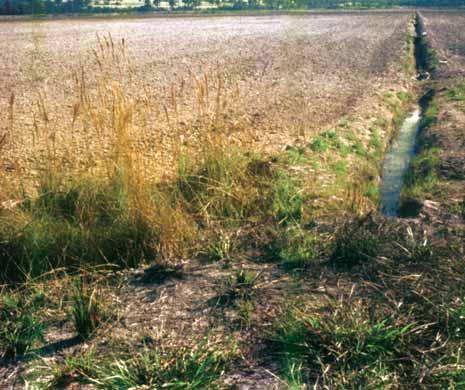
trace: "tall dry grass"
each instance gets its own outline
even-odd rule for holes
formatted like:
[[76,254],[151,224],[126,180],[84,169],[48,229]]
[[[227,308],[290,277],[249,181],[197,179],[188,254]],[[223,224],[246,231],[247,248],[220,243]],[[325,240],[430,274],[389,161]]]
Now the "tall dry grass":
[[[87,62],[74,72],[72,93],[75,99],[66,117],[56,115],[45,90],[40,92],[34,110],[34,124],[31,136],[34,150],[34,174],[24,177],[15,196],[18,207],[0,212],[0,261],[5,264],[3,279],[22,279],[35,276],[59,267],[74,269],[104,264],[118,267],[137,266],[145,261],[156,261],[197,255],[217,246],[218,232],[240,230],[241,226],[271,221],[277,224],[276,229],[300,223],[305,214],[304,189],[289,168],[256,154],[253,130],[235,108],[241,105],[238,85],[229,83],[219,74],[190,74],[191,81],[182,80],[179,85],[172,84],[164,96],[155,96],[151,89],[134,90],[134,74],[125,41],[115,42],[110,36],[99,39]],[[349,191],[342,203],[344,207],[359,211],[367,208],[361,185]],[[195,100],[189,101],[184,99],[189,84],[195,91]],[[14,100],[11,102],[11,127],[14,127]],[[155,134],[159,126],[156,121],[162,122],[165,127],[163,133]],[[304,183],[306,191],[316,183]]]
[[[34,277],[57,267],[72,269],[102,264],[113,266],[138,266],[141,262],[189,255],[198,250],[207,230],[238,224],[256,214],[263,216],[274,207],[269,183],[272,173],[268,168],[261,172],[253,167],[268,166],[248,151],[250,136],[231,110],[229,101],[237,97],[238,90],[231,96],[223,78],[206,74],[195,76],[196,99],[191,111],[195,113],[191,122],[186,122],[177,101],[179,95],[178,86],[172,85],[167,101],[157,103],[147,90],[133,95],[131,85],[133,75],[125,41],[114,42],[110,36],[98,40],[97,49],[91,53],[97,72],[91,75],[84,65],[74,73],[74,90],[75,100],[66,119],[56,118],[48,108],[48,96],[41,92],[35,107],[33,132],[35,176],[23,182],[24,191],[15,195],[21,199],[19,207],[2,211],[0,259],[4,266],[4,279],[20,279]],[[172,132],[176,132],[175,142],[169,146],[159,142],[158,147],[169,151],[171,167],[166,170],[166,161],[150,151],[151,126],[160,114],[160,106]],[[240,131],[242,137],[231,137],[236,131]]]

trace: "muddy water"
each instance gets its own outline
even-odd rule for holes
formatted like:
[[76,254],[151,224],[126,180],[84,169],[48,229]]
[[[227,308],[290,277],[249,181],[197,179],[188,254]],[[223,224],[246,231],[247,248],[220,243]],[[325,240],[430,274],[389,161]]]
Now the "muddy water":
[[382,180],[380,188],[380,205],[381,211],[384,215],[392,217],[396,216],[398,211],[400,195],[404,180],[405,173],[408,167],[415,150],[415,143],[421,117],[421,113],[420,108],[418,108],[406,118],[401,128],[396,135],[385,157],[382,176]]

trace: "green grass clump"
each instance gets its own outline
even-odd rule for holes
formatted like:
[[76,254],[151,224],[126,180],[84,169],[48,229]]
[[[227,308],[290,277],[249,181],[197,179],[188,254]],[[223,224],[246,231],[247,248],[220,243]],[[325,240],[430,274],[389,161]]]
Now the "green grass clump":
[[236,305],[239,301],[251,301],[254,292],[254,288],[257,282],[257,275],[253,272],[242,269],[239,269],[231,276],[224,279],[218,289],[218,294],[212,301],[215,305],[226,306]]
[[363,195],[368,198],[376,204],[379,200],[379,195],[380,195],[379,191],[379,187],[378,183],[371,181],[364,183],[362,191],[363,191]]
[[448,90],[445,95],[449,100],[457,102],[464,102],[465,100],[465,83],[461,83]]
[[87,286],[81,281],[80,281],[75,284],[72,298],[71,315],[76,331],[81,338],[85,340],[91,337],[98,327],[102,324],[105,319],[106,315],[103,310],[102,303],[98,291]]
[[294,221],[298,221],[302,218],[303,197],[296,179],[292,177],[288,172],[280,171],[275,176],[272,181],[272,198],[271,213],[276,220],[284,223],[288,223]]
[[412,99],[412,95],[407,91],[398,91],[396,95],[399,100],[403,103],[407,103],[408,102]]
[[350,152],[350,147],[343,142],[340,137],[338,133],[335,129],[327,129],[313,140],[310,144],[310,149],[316,152],[325,152],[329,148],[333,148],[340,151],[344,155],[348,155]]
[[203,258],[208,261],[212,261],[229,260],[233,252],[234,247],[232,237],[220,228],[219,231],[215,232],[212,238],[209,239],[205,249],[202,254]]
[[379,160],[381,158],[383,151],[383,144],[380,138],[378,128],[375,126],[371,126],[373,127],[370,127],[371,136],[370,137],[370,141],[369,145],[372,150],[373,148],[373,153],[375,160]]
[[456,297],[450,305],[446,309],[448,313],[449,317],[449,327],[451,331],[451,336],[460,339],[465,339],[465,299],[462,297]]
[[277,260],[282,267],[287,271],[304,269],[310,265],[317,255],[317,251],[315,243],[315,239],[310,233],[306,231],[299,225],[293,224],[284,229],[274,240],[270,249],[269,257]]
[[349,269],[355,266],[360,265],[374,259],[378,254],[381,244],[380,237],[372,233],[369,229],[365,228],[361,221],[356,221],[347,224],[338,231],[332,244],[332,250],[330,258],[332,264],[338,268],[345,269]]
[[124,359],[116,360],[100,371],[104,384],[101,388],[112,389],[134,388],[144,386],[155,388],[190,389],[188,390],[211,388],[215,386],[227,364],[225,357],[217,351],[210,351],[206,345],[199,345],[191,350],[185,350],[171,354],[158,349],[153,350],[147,349],[128,360]]
[[332,162],[330,165],[330,169],[335,173],[337,177],[344,176],[347,172],[347,163],[343,160],[337,160],[339,161]]
[[[99,362],[94,349],[90,349],[84,353],[65,357],[62,361],[54,363],[47,367],[41,366],[32,368],[26,378],[27,383],[33,386],[32,388],[44,390],[65,389],[71,385],[76,383],[83,384],[91,384],[92,380],[89,378],[97,377],[97,366]],[[45,372],[47,374],[44,379]]]
[[437,121],[437,117],[439,112],[439,108],[436,101],[433,99],[429,104],[428,108],[423,112],[423,114],[422,118],[420,122],[420,128],[426,128],[432,126]]
[[41,298],[37,296],[31,297],[27,297],[23,294],[12,292],[4,292],[0,297],[0,357],[7,359],[13,359],[28,352],[38,341],[43,341],[44,324],[35,313],[35,309],[38,303],[37,299]]
[[418,201],[422,201],[431,195],[435,190],[438,182],[437,169],[439,162],[439,158],[441,151],[439,148],[431,148],[423,151],[418,155],[414,157],[406,174],[405,181],[406,185],[402,192],[402,198],[409,199],[414,199]]
[[464,198],[457,206],[456,211],[462,218],[465,222],[465,196]]
[[447,91],[445,95],[447,99],[453,102],[457,102],[458,107],[462,109],[462,111],[465,111],[465,82],[463,82],[456,85],[448,90]]
[[325,152],[329,147],[328,141],[324,138],[322,136],[318,136],[313,139],[309,146],[312,151],[317,152]]
[[361,300],[349,298],[346,302],[342,300],[332,302],[324,311],[317,309],[312,310],[293,308],[286,312],[277,323],[275,334],[275,350],[283,363],[284,375],[291,383],[302,382],[309,384],[315,382],[315,378],[320,377],[321,383],[330,388],[378,388],[369,386],[389,384],[389,375],[383,380],[384,374],[396,369],[395,360],[405,352],[404,345],[409,339],[409,331],[413,328],[413,324],[397,325],[394,317],[378,318],[369,312],[368,305]]
[[361,141],[360,140],[356,140],[352,145],[352,148],[355,153],[360,156],[365,157],[367,156],[367,151],[365,147]]
[[[234,348],[229,346],[217,345],[204,339],[193,345],[164,348],[151,342],[135,351],[123,346],[122,350],[104,358],[95,354],[92,350],[79,356],[68,358],[63,364],[56,364],[48,368],[50,374],[46,382],[31,382],[45,388],[50,389],[73,383],[92,384],[93,388],[105,390],[138,389],[176,389],[180,390],[209,389],[219,388],[219,379],[229,367],[234,353]],[[43,368],[35,374],[43,374]]]
[[13,213],[5,212],[0,217],[2,224],[0,231],[0,261],[4,266],[2,273],[3,280],[18,281],[39,276],[48,271],[61,267],[76,270],[83,265],[113,264],[122,267],[135,267],[144,260],[154,258],[157,239],[157,231],[150,223],[146,216],[139,211],[138,205],[129,198],[121,182],[115,182],[60,180],[46,185],[41,184],[37,198],[27,197],[21,208]]
[[305,150],[300,148],[290,147],[287,151],[286,162],[287,162],[292,165],[303,165],[307,163],[308,163],[308,158],[305,154]]

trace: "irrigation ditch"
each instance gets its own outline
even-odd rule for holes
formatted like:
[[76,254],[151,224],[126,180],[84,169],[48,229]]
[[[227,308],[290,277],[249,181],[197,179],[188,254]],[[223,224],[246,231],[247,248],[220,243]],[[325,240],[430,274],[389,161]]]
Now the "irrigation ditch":
[[410,217],[417,216],[421,209],[421,204],[410,199],[403,199],[401,196],[405,181],[406,175],[412,159],[418,151],[419,142],[422,131],[427,124],[424,114],[428,109],[435,94],[434,80],[436,79],[436,57],[435,52],[430,46],[421,16],[417,11],[414,18],[415,34],[413,38],[414,50],[414,59],[417,83],[417,101],[392,139],[384,158],[380,188],[380,212],[388,217]]

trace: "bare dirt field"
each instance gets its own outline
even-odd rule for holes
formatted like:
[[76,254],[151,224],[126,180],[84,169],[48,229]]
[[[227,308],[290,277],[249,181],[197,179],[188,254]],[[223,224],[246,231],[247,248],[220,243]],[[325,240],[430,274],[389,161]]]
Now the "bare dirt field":
[[455,77],[464,75],[465,63],[465,11],[433,12],[426,11],[421,14],[424,16],[426,29],[430,35],[432,45],[439,53],[439,68],[441,76],[446,76]]
[[[376,93],[402,81],[405,77],[399,70],[404,52],[406,30],[410,13],[388,12],[368,14],[338,14],[294,16],[171,18],[112,20],[73,20],[0,23],[0,70],[0,131],[10,133],[2,166],[9,171],[29,171],[37,154],[38,140],[53,137],[55,145],[74,144],[73,148],[65,153],[84,156],[95,138],[95,127],[80,113],[76,103],[81,97],[74,75],[85,73],[88,89],[93,90],[99,66],[92,51],[98,49],[97,36],[111,38],[115,46],[124,39],[126,55],[120,79],[124,79],[125,94],[132,97],[140,132],[140,142],[146,158],[164,167],[169,160],[174,137],[180,137],[185,141],[192,138],[199,117],[216,111],[221,106],[223,124],[238,138],[237,133],[247,127],[249,139],[263,150],[275,150],[337,122],[341,117],[359,114]],[[14,118],[14,128],[8,130],[10,117]],[[14,99],[14,110],[8,108]]]

